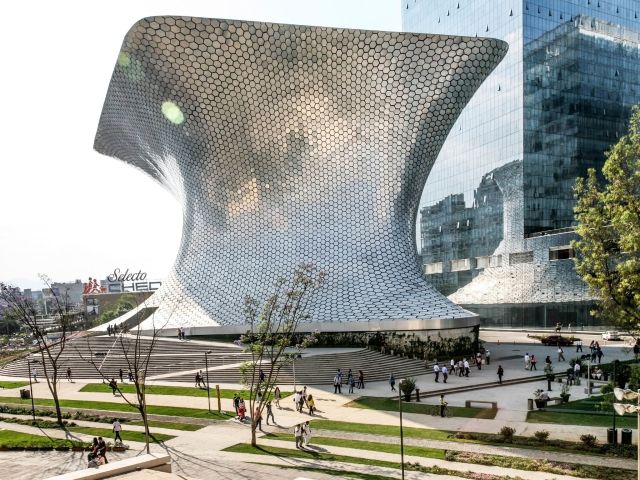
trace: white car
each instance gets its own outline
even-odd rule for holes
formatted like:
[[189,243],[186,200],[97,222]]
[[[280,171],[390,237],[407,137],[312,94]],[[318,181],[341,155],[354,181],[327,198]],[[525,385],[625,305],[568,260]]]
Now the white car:
[[615,340],[621,340],[622,338],[618,331],[607,331],[602,334],[602,339],[606,341]]

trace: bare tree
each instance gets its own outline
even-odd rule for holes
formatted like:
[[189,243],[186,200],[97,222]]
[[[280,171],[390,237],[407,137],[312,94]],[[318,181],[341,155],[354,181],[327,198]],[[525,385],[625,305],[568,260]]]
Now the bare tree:
[[247,349],[251,354],[251,360],[242,365],[242,381],[249,389],[249,400],[251,420],[251,445],[256,446],[256,432],[258,422],[277,382],[281,369],[292,362],[295,356],[316,340],[316,333],[301,335],[296,333],[301,322],[306,321],[311,317],[305,312],[314,291],[324,283],[325,273],[311,264],[303,264],[297,267],[290,279],[280,278],[275,282],[275,292],[267,298],[262,306],[253,298],[247,297],[245,301],[245,317],[251,328],[242,338],[243,343],[247,345]]
[[[38,310],[32,299],[22,295],[19,288],[0,282],[0,298],[8,307],[9,315],[23,326],[28,329],[37,343],[38,350],[35,354],[40,356],[43,373],[54,402],[58,424],[63,427],[63,421],[58,394],[58,385],[62,363],[61,358],[67,344],[68,336],[74,322],[80,314],[70,303],[68,291],[60,292],[53,288],[51,280],[45,275],[41,274],[40,278],[50,291],[53,302],[51,314],[53,321],[48,327],[38,319]],[[48,333],[56,333],[60,337],[54,342],[49,340]]]
[[[155,323],[155,313],[146,321],[151,323],[151,335],[144,335],[139,323],[135,329],[129,329],[123,323],[121,332],[117,336],[110,354],[121,354],[128,369],[132,374],[135,391],[135,398],[128,398],[121,389],[119,384],[115,384],[116,390],[127,404],[136,409],[140,414],[144,427],[146,452],[150,454],[150,434],[146,400],[146,376],[160,332],[167,324],[170,317],[158,328]],[[90,339],[87,339],[89,358],[77,350],[81,358],[92,365],[103,381],[110,382],[115,379],[114,375],[109,376],[104,370],[104,357],[98,362],[92,350]],[[144,309],[138,308],[137,315],[143,315]]]

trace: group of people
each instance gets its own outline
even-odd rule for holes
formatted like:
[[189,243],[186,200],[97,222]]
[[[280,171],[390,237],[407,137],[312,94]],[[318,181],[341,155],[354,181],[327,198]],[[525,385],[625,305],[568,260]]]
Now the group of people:
[[294,393],[293,399],[296,409],[299,413],[303,413],[303,408],[306,406],[308,409],[308,414],[313,415],[316,410],[315,405],[315,401],[311,393],[307,393],[307,388],[306,386],[301,390]]
[[303,423],[295,425],[294,429],[294,433],[296,445],[296,448],[300,449],[304,449],[308,446],[310,441],[311,435],[310,423],[308,421]]
[[597,358],[597,363],[600,364],[603,356],[604,356],[603,352],[599,344],[599,342],[595,341],[591,341],[590,345],[589,349],[590,347],[591,362],[595,362]]
[[[354,387],[360,389],[364,389],[365,387],[364,374],[362,370],[359,370],[358,373],[357,382],[353,374],[352,369],[349,369],[346,378],[346,383],[348,387],[348,393],[354,393]],[[333,380],[334,389],[334,393],[341,394],[341,389],[344,382],[344,378],[343,373],[340,368],[338,368]]]
[[205,384],[205,380],[201,370],[195,374],[195,387],[198,388],[207,388],[207,385]]
[[124,323],[119,325],[117,324],[112,324],[114,325],[109,324],[107,327],[107,332],[108,336],[115,336],[120,333],[124,332]]
[[185,330],[183,327],[179,327],[177,331],[179,341],[180,340],[186,340],[186,335]]
[[106,443],[102,437],[94,437],[93,439],[90,453],[88,455],[88,468],[97,467],[100,465],[107,464],[108,462],[106,455],[107,449]]
[[[526,354],[525,352],[524,360],[525,370],[529,370],[531,371],[536,370],[537,372],[537,359],[535,355],[536,354],[531,354],[530,356],[528,352]],[[549,359],[549,357],[546,358]]]

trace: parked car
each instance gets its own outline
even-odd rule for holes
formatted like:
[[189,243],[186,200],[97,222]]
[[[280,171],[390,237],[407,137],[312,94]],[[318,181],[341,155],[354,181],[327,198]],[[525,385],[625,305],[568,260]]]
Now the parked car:
[[617,331],[607,331],[602,334],[602,339],[607,341],[612,340],[622,340],[622,338],[619,332]]
[[541,343],[547,346],[554,346],[558,345],[563,346],[570,346],[574,344],[574,341],[579,340],[574,337],[567,337],[560,335],[551,335],[549,336],[545,336],[540,339]]

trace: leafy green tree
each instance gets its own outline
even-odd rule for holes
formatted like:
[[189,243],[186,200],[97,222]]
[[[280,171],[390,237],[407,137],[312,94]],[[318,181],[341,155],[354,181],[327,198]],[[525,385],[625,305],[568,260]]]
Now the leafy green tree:
[[136,298],[132,295],[123,295],[108,309],[99,315],[95,321],[96,326],[109,322],[125,314],[137,306]]
[[576,199],[575,213],[578,224],[576,230],[581,239],[571,243],[576,252],[575,264],[577,272],[587,284],[598,300],[596,308],[592,313],[607,322],[636,337],[640,324],[640,107],[635,107],[630,120],[629,130],[609,152],[602,170],[604,185],[593,168],[588,170],[587,178],[577,178],[575,189]]

